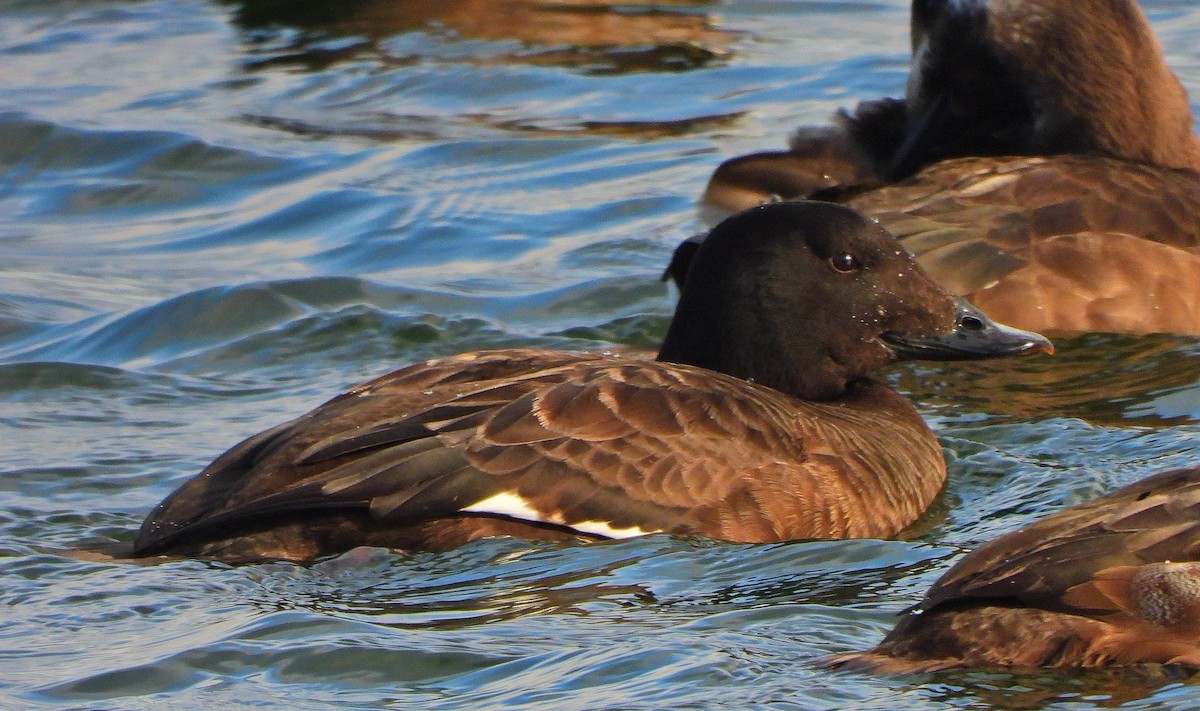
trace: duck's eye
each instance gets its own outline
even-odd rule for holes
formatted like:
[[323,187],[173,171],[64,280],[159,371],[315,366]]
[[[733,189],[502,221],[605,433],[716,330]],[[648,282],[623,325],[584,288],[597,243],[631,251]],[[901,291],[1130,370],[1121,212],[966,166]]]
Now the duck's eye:
[[856,257],[846,251],[829,258],[829,265],[836,271],[842,273],[848,273],[857,271],[861,269],[861,264]]

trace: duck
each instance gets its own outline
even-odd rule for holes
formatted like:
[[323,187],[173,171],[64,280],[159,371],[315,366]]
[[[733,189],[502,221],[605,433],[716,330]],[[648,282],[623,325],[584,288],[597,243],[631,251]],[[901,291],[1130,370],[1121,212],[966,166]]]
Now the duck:
[[[699,248],[657,357],[515,348],[466,353],[413,364],[359,385],[303,415],[238,443],[168,496],[146,517],[132,545],[131,557],[193,557],[235,562],[274,560],[306,561],[363,546],[438,551],[490,536],[582,542],[660,533],[744,542],[891,536],[916,520],[941,491],[947,470],[938,441],[911,402],[869,374],[902,359],[975,359],[1054,351],[1046,337],[999,324],[932,281],[884,228],[850,208],[830,203],[799,201],[761,205],[722,220]],[[747,232],[759,235],[752,249],[745,249]]]
[[1200,670],[1200,465],[1156,474],[1110,494],[1064,510],[992,540],[963,557],[929,589],[921,602],[906,612],[881,643],[869,651],[842,655],[826,660],[833,667],[882,673],[919,673],[961,667],[997,667],[1014,668],[1126,666],[1154,664]]
[[803,127],[793,136],[790,150],[755,153],[726,160],[712,174],[701,201],[718,216],[774,197],[823,199],[845,203],[881,221],[937,280],[1007,324],[1040,331],[1200,334],[1200,206],[1200,144],[1186,90],[1170,69],[1145,15],[1134,0],[914,0],[911,12],[912,67],[903,97],[864,101],[852,112],[841,110],[829,126]]

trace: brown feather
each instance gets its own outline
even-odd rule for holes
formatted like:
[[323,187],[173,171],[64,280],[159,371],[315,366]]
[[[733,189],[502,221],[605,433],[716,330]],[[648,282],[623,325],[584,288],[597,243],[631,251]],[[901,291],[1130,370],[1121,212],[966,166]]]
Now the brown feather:
[[831,664],[888,672],[909,672],[963,666],[1093,666],[1150,663],[1200,666],[1200,467],[1161,473],[1109,495],[1063,511],[998,538],[968,554],[931,587],[924,600],[904,617],[876,648],[866,652],[832,658]]

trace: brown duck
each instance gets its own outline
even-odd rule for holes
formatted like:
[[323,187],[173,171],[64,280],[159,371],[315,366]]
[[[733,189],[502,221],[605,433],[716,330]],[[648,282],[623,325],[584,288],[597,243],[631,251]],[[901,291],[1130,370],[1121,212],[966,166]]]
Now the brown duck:
[[739,210],[773,196],[840,200],[882,221],[933,277],[1000,319],[1025,328],[1085,331],[1200,333],[1200,196],[1200,147],[1186,93],[1168,66],[1144,14],[1133,0],[915,0],[912,7],[912,68],[904,100],[869,101],[837,116],[832,127],[799,129],[790,151],[753,154],[728,160],[715,171],[704,195],[708,204]]
[[[166,499],[144,520],[133,554],[205,556],[227,560],[308,559],[365,545],[442,550],[481,537],[498,535],[585,540],[661,532],[752,542],[807,538],[881,537],[894,534],[917,518],[941,489],[947,470],[937,441],[909,401],[867,375],[900,358],[974,359],[1052,348],[1042,336],[1000,326],[935,284],[885,230],[849,208],[823,202],[764,204],[718,224],[698,252],[657,360],[524,349],[472,353],[420,363],[367,382],[290,422],[253,436],[225,453]],[[758,235],[747,250],[746,233]]]
[[1109,495],[1063,511],[995,539],[967,555],[930,588],[921,604],[908,612],[877,648],[832,659],[834,665],[884,672],[909,673],[965,666],[1043,667],[1132,665],[1142,663],[1173,664],[1200,669],[1200,466],[1158,474]]

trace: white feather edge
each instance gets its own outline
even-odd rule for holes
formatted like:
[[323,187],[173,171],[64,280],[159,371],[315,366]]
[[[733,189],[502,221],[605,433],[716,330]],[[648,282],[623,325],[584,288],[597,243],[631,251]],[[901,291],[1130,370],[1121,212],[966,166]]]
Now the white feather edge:
[[460,509],[465,512],[486,513],[505,516],[519,520],[534,521],[561,526],[586,534],[603,536],[616,539],[633,537],[661,532],[657,530],[644,530],[637,526],[625,528],[614,528],[606,521],[585,521],[567,524],[559,514],[545,514],[533,508],[526,499],[510,492],[503,492]]

